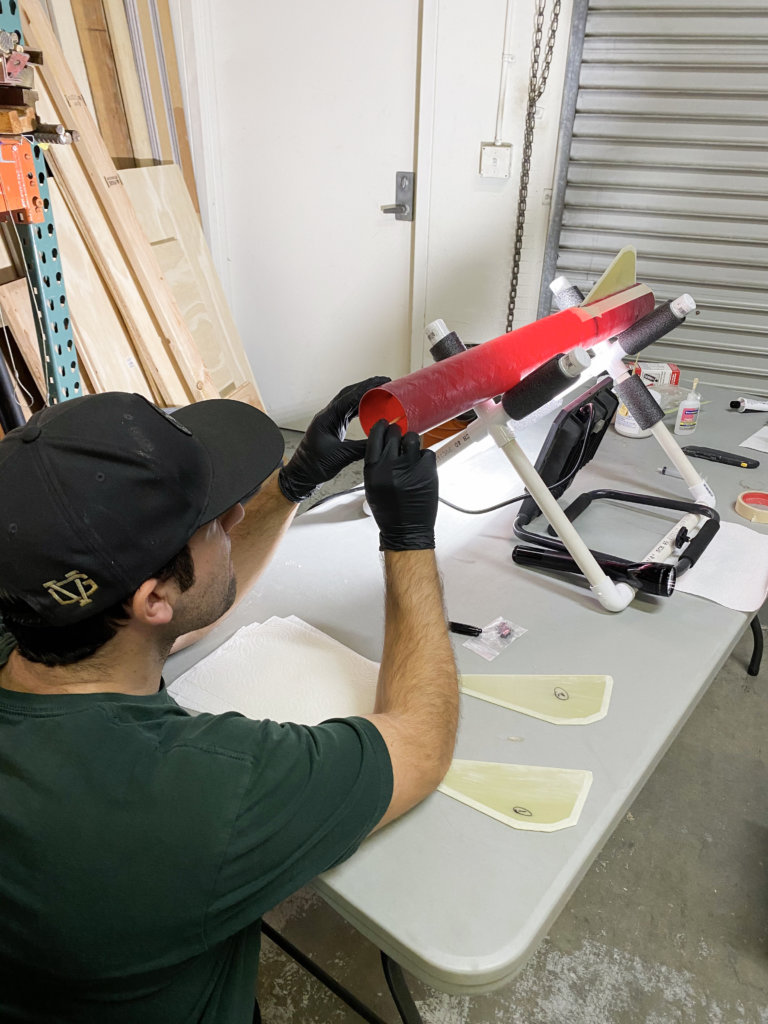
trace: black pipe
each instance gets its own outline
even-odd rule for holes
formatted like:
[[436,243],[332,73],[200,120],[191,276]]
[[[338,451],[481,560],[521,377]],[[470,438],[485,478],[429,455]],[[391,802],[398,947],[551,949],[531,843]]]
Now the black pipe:
[[4,358],[0,358],[0,426],[5,433],[24,424],[25,420],[14,389],[13,381]]
[[[627,583],[636,590],[661,597],[669,597],[675,588],[676,576],[675,567],[666,563],[645,562],[635,563],[627,563],[621,560],[601,558],[597,562],[605,574],[614,581]],[[512,551],[512,560],[521,565],[583,575],[582,571],[575,560],[566,554],[518,544]]]

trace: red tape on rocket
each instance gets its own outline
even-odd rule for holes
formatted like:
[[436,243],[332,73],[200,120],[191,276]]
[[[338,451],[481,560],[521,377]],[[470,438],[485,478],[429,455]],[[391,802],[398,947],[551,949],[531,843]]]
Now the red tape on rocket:
[[644,284],[635,284],[606,297],[584,305],[566,309],[414,372],[367,393],[360,403],[359,419],[366,434],[379,419],[396,422],[403,431],[422,433],[514,387],[527,375],[557,354],[577,347],[588,348],[622,333],[654,309],[654,294]]

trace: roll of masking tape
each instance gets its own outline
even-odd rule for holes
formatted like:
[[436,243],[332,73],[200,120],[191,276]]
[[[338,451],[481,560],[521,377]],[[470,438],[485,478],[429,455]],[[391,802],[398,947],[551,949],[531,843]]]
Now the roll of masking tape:
[[735,508],[739,515],[752,522],[764,523],[768,523],[768,493],[756,491],[747,491],[741,493],[737,499]]

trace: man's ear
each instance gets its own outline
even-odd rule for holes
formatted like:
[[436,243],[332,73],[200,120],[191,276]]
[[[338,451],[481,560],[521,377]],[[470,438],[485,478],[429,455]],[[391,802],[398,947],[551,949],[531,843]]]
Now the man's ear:
[[149,625],[165,625],[171,622],[173,617],[175,604],[179,594],[178,587],[174,585],[173,581],[162,581],[156,578],[151,578],[142,583],[127,603],[132,618],[139,622]]

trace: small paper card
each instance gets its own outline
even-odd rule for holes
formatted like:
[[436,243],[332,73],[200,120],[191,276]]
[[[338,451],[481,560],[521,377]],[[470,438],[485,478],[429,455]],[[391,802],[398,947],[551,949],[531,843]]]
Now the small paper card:
[[740,443],[739,447],[744,447],[759,451],[768,453],[768,426],[764,426],[745,440]]

